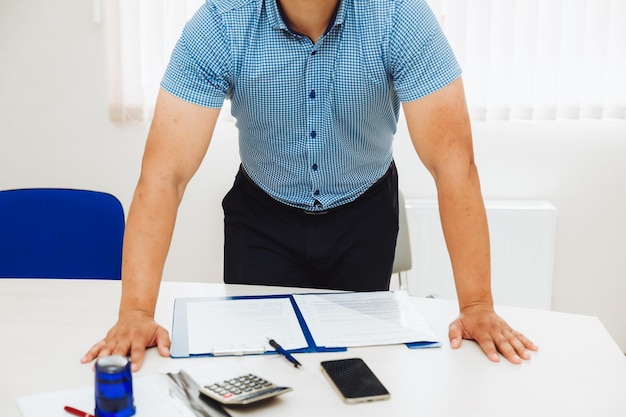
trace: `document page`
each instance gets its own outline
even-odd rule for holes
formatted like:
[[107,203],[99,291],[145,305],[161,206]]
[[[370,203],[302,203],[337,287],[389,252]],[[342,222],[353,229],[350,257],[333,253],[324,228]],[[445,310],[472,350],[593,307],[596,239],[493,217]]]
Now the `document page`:
[[[176,390],[175,384],[166,374],[151,374],[134,378],[133,387],[134,403],[136,407],[136,413],[133,417],[200,417],[209,415],[213,417],[225,417],[231,415],[216,406],[198,402],[197,388],[198,384],[193,381],[195,389],[195,396],[184,396]],[[69,405],[82,411],[94,414],[95,405],[94,392],[94,386],[32,395],[18,398],[17,402],[23,417],[70,417],[69,413],[64,410],[64,406]]]
[[208,299],[187,303],[188,341],[189,354],[203,354],[230,355],[262,353],[266,350],[275,350],[269,346],[267,338],[272,338],[279,342],[283,348],[289,350],[307,348],[307,343],[289,298],[247,298],[245,299]]
[[332,347],[349,347],[438,341],[436,337],[421,315],[414,306],[406,292],[399,291],[395,292],[383,291],[385,292],[360,292],[321,294],[295,294],[294,298],[307,324],[317,346]]

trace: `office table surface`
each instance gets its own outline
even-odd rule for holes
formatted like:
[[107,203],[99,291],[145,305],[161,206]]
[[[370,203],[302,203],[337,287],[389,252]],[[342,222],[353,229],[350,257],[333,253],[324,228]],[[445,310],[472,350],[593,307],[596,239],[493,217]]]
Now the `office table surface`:
[[[475,343],[465,341],[459,350],[451,350],[447,337],[447,327],[457,314],[456,302],[414,298],[414,302],[442,342],[441,348],[411,350],[403,346],[350,348],[347,352],[298,354],[297,358],[304,366],[297,370],[276,354],[239,357],[161,358],[153,348],[148,351],[143,367],[135,376],[185,370],[200,383],[207,383],[250,372],[258,374],[279,384],[293,386],[292,392],[259,405],[228,410],[234,416],[451,416],[626,416],[626,358],[596,317],[500,306],[497,310],[513,327],[526,334],[541,347],[528,362],[514,366],[503,359],[500,363],[490,363]],[[101,339],[116,319],[120,292],[120,281],[0,279],[0,417],[21,417],[16,398],[35,394],[93,386],[92,366],[79,364],[79,359],[93,343]],[[355,405],[345,405],[323,377],[319,364],[321,360],[361,356],[391,392],[391,400]],[[309,292],[305,290],[251,286],[163,282],[155,319],[170,330],[174,298],[181,297]]]

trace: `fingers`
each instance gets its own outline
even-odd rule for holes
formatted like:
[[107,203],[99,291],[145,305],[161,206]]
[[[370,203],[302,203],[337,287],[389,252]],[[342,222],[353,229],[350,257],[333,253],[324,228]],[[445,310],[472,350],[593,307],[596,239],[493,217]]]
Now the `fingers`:
[[[130,347],[131,368],[133,372],[138,371],[142,366],[145,356],[146,348],[145,343],[139,343],[136,338]],[[155,342],[150,344],[150,346],[156,345],[160,355],[164,357],[168,357],[170,353],[169,349],[171,342],[170,343],[169,333],[163,328],[159,326],[156,331],[154,336]]]
[[159,328],[156,335],[156,341],[157,349],[160,355],[167,358],[170,354],[170,349],[171,341],[170,343],[169,333],[163,328]]
[[143,363],[144,358],[146,349],[143,343],[133,343],[131,346],[130,351],[131,371],[134,372],[139,371]]
[[517,333],[519,339],[527,350],[536,351],[538,350],[538,346],[536,345],[529,339],[524,335],[520,333]]
[[[507,333],[511,333],[506,329],[498,329],[495,333],[486,335],[479,340],[478,340],[481,347],[490,360],[495,362],[499,361],[499,357],[498,352],[513,364],[520,364],[522,360],[516,348],[517,343],[512,339],[507,336]],[[523,346],[521,350],[523,351]]]
[[452,349],[456,349],[460,347],[462,342],[463,334],[462,327],[457,319],[449,327],[449,335],[450,345]]
[[452,323],[449,328],[450,347],[454,349],[459,347],[463,338],[475,340],[479,345],[490,361],[499,362],[501,355],[513,364],[519,364],[531,358],[530,351],[535,351],[539,348],[524,335],[510,328],[506,322],[492,312],[481,312],[477,314],[463,314]]
[[489,360],[493,362],[499,362],[500,360],[499,349],[495,340],[492,334],[484,330],[478,330],[474,338],[481,348]]
[[84,364],[90,362],[95,359],[106,344],[106,341],[103,339],[91,347],[87,353],[80,359],[80,362]]
[[524,335],[514,330],[510,329],[506,334],[505,340],[498,344],[499,349],[507,359],[515,363],[521,363],[522,361],[531,359],[531,355],[529,351],[537,351],[538,347]]
[[89,350],[81,359],[81,363],[87,363],[92,361],[97,358],[110,355],[118,355],[130,357],[132,371],[137,371],[141,368],[145,356],[146,348],[156,346],[161,356],[169,356],[170,339],[167,330],[160,326],[151,319],[139,317],[139,319],[125,320],[120,320],[107,334],[105,338],[94,345]]
[[120,343],[115,340],[117,339],[109,339],[105,338],[94,345],[92,347],[80,360],[81,363],[88,363],[98,358],[106,356],[115,355],[128,356],[128,352],[130,351],[130,345],[122,342]]

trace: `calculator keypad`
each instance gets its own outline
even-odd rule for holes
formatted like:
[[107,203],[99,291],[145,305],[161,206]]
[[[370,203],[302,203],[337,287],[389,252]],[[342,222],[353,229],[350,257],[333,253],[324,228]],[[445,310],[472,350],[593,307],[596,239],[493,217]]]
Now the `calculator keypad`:
[[291,391],[291,388],[285,387],[279,387],[267,380],[252,374],[248,374],[204,386],[199,390],[204,394],[224,404],[244,404],[256,401],[286,392]]

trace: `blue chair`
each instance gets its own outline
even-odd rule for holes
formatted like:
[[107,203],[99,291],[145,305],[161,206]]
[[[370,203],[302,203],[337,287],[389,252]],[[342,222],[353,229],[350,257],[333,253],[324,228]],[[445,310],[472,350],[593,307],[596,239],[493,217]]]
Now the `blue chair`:
[[45,188],[0,191],[0,278],[83,278],[120,280],[121,276],[122,243],[125,224],[123,207],[117,198],[107,193],[85,190]]

